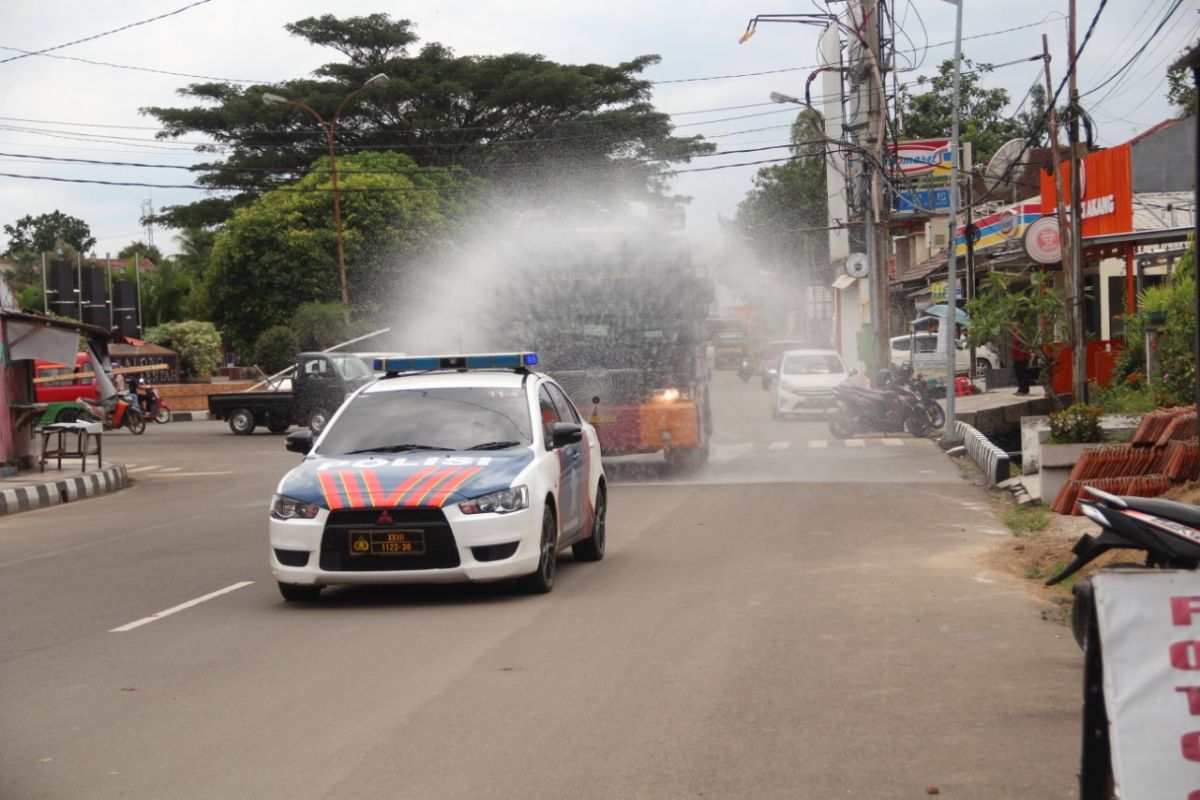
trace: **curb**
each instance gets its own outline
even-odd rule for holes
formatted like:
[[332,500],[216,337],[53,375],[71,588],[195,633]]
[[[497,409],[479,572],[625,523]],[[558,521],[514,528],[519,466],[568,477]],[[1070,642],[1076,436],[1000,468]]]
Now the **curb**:
[[116,464],[97,471],[82,473],[69,478],[61,478],[9,489],[0,489],[0,516],[63,504],[119,490],[128,485],[128,475],[124,464]]
[[171,421],[175,422],[180,421],[207,421],[212,419],[211,413],[206,411],[199,412],[187,411],[181,411],[175,412],[173,411],[171,415]]
[[956,421],[956,432],[972,459],[981,467],[988,479],[989,485],[995,485],[1009,479],[1010,461],[1007,452],[997,447],[981,432],[967,423]]

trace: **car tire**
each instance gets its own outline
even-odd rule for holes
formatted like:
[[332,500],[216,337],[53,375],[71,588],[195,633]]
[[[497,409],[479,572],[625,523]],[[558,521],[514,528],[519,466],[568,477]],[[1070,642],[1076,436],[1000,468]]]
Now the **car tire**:
[[304,585],[279,582],[277,583],[281,595],[286,602],[312,602],[318,599],[323,587],[319,585]]
[[992,369],[992,365],[988,359],[984,358],[976,358],[976,375],[982,375],[987,370]]
[[553,589],[557,564],[557,526],[553,510],[548,505],[544,512],[539,548],[540,556],[537,569],[532,573],[518,579],[517,584],[521,591],[531,594],[547,594]]
[[161,424],[165,424],[171,421],[171,414],[170,409],[164,406],[160,406],[156,412],[154,419],[155,422]]
[[307,426],[315,436],[320,434],[328,422],[330,415],[326,409],[319,407],[311,412],[308,418]]
[[256,427],[256,422],[252,413],[248,409],[242,408],[238,408],[231,413],[228,419],[228,423],[232,432],[237,435],[251,435],[254,431]]
[[598,561],[603,559],[606,546],[606,491],[603,485],[598,490],[591,534],[588,538],[573,545],[572,552],[576,561]]

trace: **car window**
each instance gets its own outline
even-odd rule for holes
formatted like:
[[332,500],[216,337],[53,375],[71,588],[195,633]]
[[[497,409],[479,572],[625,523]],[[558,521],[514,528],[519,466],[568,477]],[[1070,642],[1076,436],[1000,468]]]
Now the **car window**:
[[330,426],[315,452],[323,456],[407,445],[454,450],[465,450],[500,442],[517,442],[512,447],[528,446],[533,440],[532,427],[525,390],[521,388],[448,387],[444,388],[374,392],[357,395],[345,405],[335,423]]
[[781,374],[788,375],[821,374],[840,374],[844,372],[844,367],[839,357],[834,354],[793,354],[785,357],[782,366]]
[[539,410],[540,418],[543,426],[545,446],[549,449],[551,445],[551,428],[554,423],[561,421],[559,412],[548,391],[547,384],[543,384],[538,391]]
[[892,349],[901,352],[907,352],[910,350],[911,342],[908,337],[903,337],[892,341]]
[[304,361],[302,365],[302,371],[306,376],[315,377],[323,377],[329,372],[329,363],[323,358],[309,358]]
[[560,418],[564,421],[578,423],[580,422],[580,416],[561,388],[554,384],[545,384],[555,404],[558,409]]
[[918,353],[932,353],[937,351],[937,337],[934,335],[924,335],[915,337],[915,351]]

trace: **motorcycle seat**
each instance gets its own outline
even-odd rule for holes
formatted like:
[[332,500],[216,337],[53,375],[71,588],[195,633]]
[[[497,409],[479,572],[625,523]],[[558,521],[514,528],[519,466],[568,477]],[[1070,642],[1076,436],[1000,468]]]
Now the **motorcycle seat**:
[[861,387],[847,387],[846,391],[864,398],[879,401],[884,401],[889,399],[894,396],[891,392]]
[[1172,520],[1194,528],[1200,529],[1200,508],[1185,504],[1161,499],[1123,496],[1122,499],[1130,509]]

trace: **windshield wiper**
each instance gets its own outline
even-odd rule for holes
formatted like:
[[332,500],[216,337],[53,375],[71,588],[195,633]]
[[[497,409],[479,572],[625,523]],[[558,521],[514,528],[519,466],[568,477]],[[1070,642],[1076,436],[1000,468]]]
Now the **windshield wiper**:
[[419,450],[440,451],[451,451],[453,448],[430,445],[410,443],[402,444],[382,445],[349,451],[345,454],[358,454],[376,452],[388,452],[393,453]]
[[470,450],[496,450],[505,449],[517,446],[522,443],[518,441],[494,441],[475,445],[465,449]]

